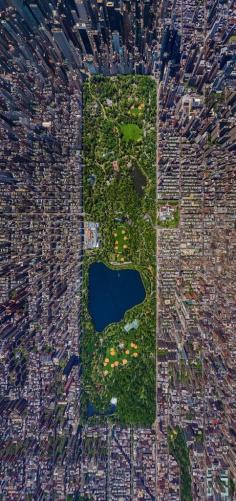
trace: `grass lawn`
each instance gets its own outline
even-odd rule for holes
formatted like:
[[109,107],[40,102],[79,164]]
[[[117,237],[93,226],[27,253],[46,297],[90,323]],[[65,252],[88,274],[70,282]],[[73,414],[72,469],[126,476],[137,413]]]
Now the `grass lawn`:
[[127,123],[129,124],[124,124],[120,125],[120,129],[125,140],[126,141],[140,141],[142,138],[143,133],[142,132],[138,125],[131,123]]
[[125,225],[118,225],[115,229],[113,233],[114,239],[114,248],[115,260],[118,262],[126,261],[127,259],[127,254],[129,247],[129,238],[127,229]]
[[132,358],[138,358],[140,351],[139,346],[134,342],[133,341],[126,343],[122,342],[117,346],[112,346],[107,348],[105,357],[103,363],[103,372],[104,376],[107,376],[115,370],[123,370],[132,360]]

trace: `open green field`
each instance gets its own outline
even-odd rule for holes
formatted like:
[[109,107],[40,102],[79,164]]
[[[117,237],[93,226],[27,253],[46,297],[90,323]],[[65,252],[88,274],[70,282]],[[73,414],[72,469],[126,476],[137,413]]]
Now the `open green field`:
[[114,251],[111,257],[111,261],[113,262],[113,261],[117,262],[124,263],[128,261],[130,240],[129,236],[128,227],[123,224],[118,224],[114,229],[113,233],[114,239]]
[[[84,259],[83,274],[83,333],[81,342],[82,376],[82,394],[81,399],[82,421],[97,422],[103,420],[112,398],[117,400],[117,411],[108,419],[126,425],[134,424],[148,426],[153,425],[155,418],[155,357],[156,323],[156,257],[155,232],[156,210],[155,198],[156,172],[156,83],[152,78],[143,76],[132,76],[106,77],[97,76],[87,80],[84,85],[84,133],[83,137],[84,165],[84,209],[87,220],[99,223],[100,247],[86,252]],[[102,332],[96,332],[88,311],[88,274],[89,264],[95,261],[101,261],[113,268],[133,268],[140,272],[146,291],[145,301],[126,312],[124,319],[117,323],[111,324]],[[87,413],[88,404],[92,404],[97,414],[88,418]],[[134,169],[141,174],[134,179]],[[91,176],[97,181],[91,186]],[[139,182],[143,184],[140,194]]]
[[113,346],[107,348],[106,353],[103,364],[104,368],[103,375],[107,375],[113,371],[117,368],[123,367],[132,362],[132,358],[139,358],[139,348],[137,344],[131,341],[132,342],[121,342],[117,345]]
[[132,123],[130,124],[124,124],[120,125],[120,129],[125,140],[126,141],[140,141],[142,138],[142,129],[137,125]]

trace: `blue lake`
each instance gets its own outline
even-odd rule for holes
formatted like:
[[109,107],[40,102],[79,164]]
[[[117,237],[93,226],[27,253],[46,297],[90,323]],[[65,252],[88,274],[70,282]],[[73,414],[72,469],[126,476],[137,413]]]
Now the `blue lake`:
[[110,324],[114,322],[118,322],[123,319],[124,315],[127,310],[144,301],[146,295],[144,286],[139,272],[135,270],[112,270],[100,262],[90,264],[89,271],[89,299],[88,303],[89,312],[92,318],[96,331],[101,332]]
[[95,416],[108,416],[114,414],[116,411],[116,405],[110,404],[108,406],[107,410],[104,412],[99,412],[91,402],[89,402],[87,406],[87,417],[89,418]]

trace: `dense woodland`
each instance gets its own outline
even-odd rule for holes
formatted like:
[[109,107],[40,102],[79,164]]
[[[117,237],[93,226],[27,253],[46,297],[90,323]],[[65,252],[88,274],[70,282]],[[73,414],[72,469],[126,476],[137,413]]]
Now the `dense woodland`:
[[168,440],[170,452],[173,456],[179,465],[180,469],[180,473],[181,501],[192,501],[191,486],[190,464],[189,455],[189,451],[186,442],[185,436],[183,430],[179,427],[173,429],[170,428],[168,432]]

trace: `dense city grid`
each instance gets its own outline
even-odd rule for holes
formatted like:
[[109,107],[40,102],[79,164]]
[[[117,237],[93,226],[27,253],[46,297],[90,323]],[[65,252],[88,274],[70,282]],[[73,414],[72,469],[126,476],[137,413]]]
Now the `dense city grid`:
[[[236,77],[235,60],[236,39],[233,1],[195,0],[0,0],[0,84],[1,106],[0,120],[1,262],[0,427],[1,433],[0,464],[0,498],[4,500],[91,500],[101,501],[172,500],[235,500],[236,462],[235,417],[236,413],[234,253],[236,247],[235,138]],[[83,399],[80,341],[82,333],[83,264],[86,222],[83,203],[82,131],[83,127],[83,86],[96,74],[107,76],[122,74],[150,75],[156,80],[157,96],[156,131],[156,251],[157,281],[156,418],[150,427],[122,426],[107,419],[102,423],[82,423],[80,403]]]

